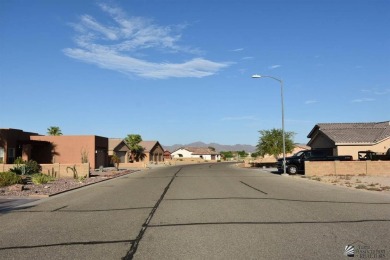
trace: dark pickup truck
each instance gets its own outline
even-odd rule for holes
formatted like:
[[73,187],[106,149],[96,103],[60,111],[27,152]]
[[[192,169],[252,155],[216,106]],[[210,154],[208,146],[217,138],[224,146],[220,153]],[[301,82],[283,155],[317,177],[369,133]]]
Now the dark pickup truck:
[[[299,172],[304,172],[305,161],[350,161],[354,159],[351,155],[335,156],[330,156],[326,155],[323,151],[319,150],[304,150],[297,153],[290,157],[286,157],[286,171],[290,174],[295,174]],[[279,172],[283,172],[283,158],[278,159],[277,166]]]
[[386,160],[390,160],[390,148],[389,148],[386,153],[379,153],[368,150],[369,151],[359,151],[358,154],[358,159],[362,161],[366,161],[369,160],[373,161]]

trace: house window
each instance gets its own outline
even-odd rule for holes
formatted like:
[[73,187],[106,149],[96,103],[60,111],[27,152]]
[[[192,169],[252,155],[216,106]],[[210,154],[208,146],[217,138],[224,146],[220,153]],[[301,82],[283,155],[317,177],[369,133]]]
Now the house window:
[[2,147],[0,147],[0,163],[4,163],[4,148]]
[[8,148],[8,154],[7,163],[12,164],[15,160],[15,148]]

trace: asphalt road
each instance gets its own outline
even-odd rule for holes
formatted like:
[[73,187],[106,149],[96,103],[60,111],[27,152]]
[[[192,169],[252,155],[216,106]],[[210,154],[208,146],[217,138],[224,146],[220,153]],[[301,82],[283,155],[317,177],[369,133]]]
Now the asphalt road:
[[344,188],[295,178],[285,177],[260,170],[240,169],[228,164],[204,164],[200,165],[168,167],[142,171],[64,194],[22,205],[18,208],[0,216],[0,259],[283,259],[349,259],[344,254],[346,245],[354,246],[356,258],[390,259],[390,195]]

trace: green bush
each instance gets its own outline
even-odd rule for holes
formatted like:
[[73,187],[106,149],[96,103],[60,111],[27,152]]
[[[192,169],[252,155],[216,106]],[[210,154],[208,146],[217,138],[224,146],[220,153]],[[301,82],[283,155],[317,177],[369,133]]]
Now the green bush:
[[0,172],[0,187],[8,186],[11,185],[15,184],[19,184],[23,182],[21,177],[15,173],[11,172]]
[[32,160],[28,161],[23,161],[19,156],[15,161],[16,166],[14,168],[10,169],[10,171],[20,175],[30,175],[35,173],[39,173],[41,171],[41,167],[37,162]]
[[36,173],[38,174],[33,174],[31,177],[32,182],[37,185],[38,184],[45,184],[53,180],[54,180],[54,178],[48,175],[42,174]]

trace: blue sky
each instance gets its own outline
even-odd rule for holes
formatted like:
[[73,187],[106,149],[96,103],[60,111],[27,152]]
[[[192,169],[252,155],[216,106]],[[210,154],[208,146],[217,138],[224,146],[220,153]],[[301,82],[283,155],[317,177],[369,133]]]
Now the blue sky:
[[307,135],[316,123],[347,122],[374,122],[390,120],[390,1],[386,0],[242,0],[238,1],[226,0],[143,0],[117,1],[36,0],[32,1],[2,0],[0,6],[0,81],[2,112],[0,116],[0,128],[14,128],[45,134],[48,126],[59,126],[65,135],[98,135],[108,137],[123,137],[131,133],[141,134],[144,140],[159,140],[163,145],[184,144],[196,141],[213,142],[224,144],[257,144],[260,130],[281,127],[281,103],[279,82],[268,78],[252,79],[251,74],[269,75],[284,80],[285,129],[296,133],[295,142],[307,143]]

